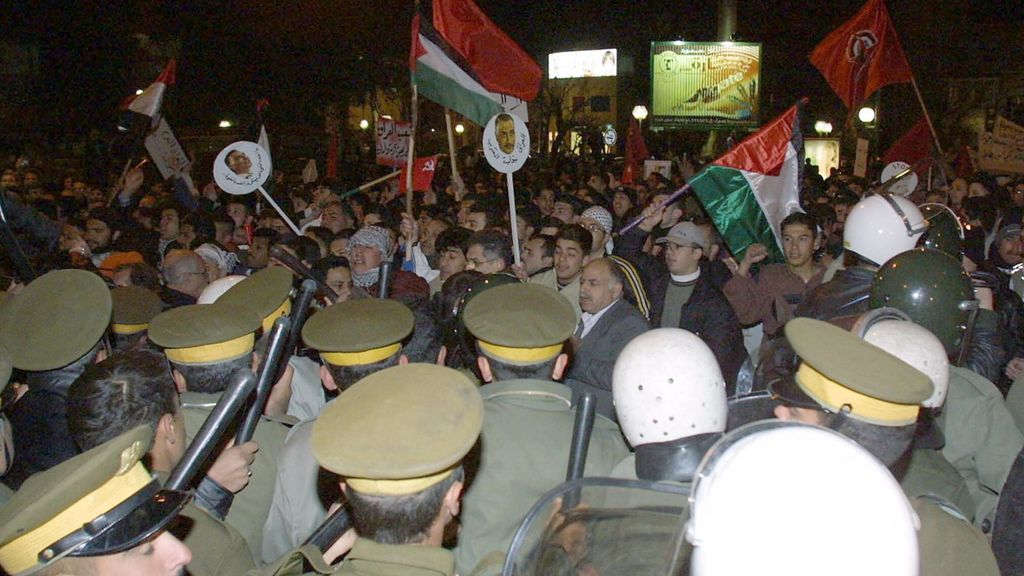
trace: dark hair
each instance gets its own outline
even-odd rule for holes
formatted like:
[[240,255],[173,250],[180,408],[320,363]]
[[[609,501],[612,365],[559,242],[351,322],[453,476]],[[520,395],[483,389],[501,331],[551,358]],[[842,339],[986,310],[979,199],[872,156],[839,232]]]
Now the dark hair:
[[181,226],[188,225],[192,226],[195,235],[194,246],[198,246],[205,243],[211,243],[215,242],[216,234],[216,230],[212,216],[208,213],[204,212],[193,212],[186,215],[181,222]]
[[484,213],[486,220],[485,228],[492,228],[502,225],[502,213],[493,202],[476,202],[467,210],[467,214],[478,213]]
[[564,203],[570,205],[571,208],[574,214],[578,214],[580,211],[580,204],[578,200],[574,197],[570,195],[562,193],[564,194],[559,194],[554,198],[553,203]]
[[447,477],[435,484],[413,494],[396,496],[384,496],[363,494],[349,487],[346,493],[348,506],[356,532],[362,537],[378,543],[399,545],[419,543],[427,537],[430,528],[438,516],[445,496],[454,484],[463,480],[464,472],[461,464]]
[[309,266],[315,266],[321,257],[320,247],[315,240],[305,236],[295,236],[283,244],[293,251],[300,260],[309,264]]
[[132,263],[119,265],[115,270],[115,274],[124,269],[129,269],[130,273],[131,285],[141,287],[156,293],[161,292],[160,272],[150,264],[142,262]]
[[517,206],[517,216],[522,219],[530,226],[536,229],[542,217],[540,210],[535,204],[528,204],[527,205]]
[[332,255],[328,255],[320,259],[312,268],[312,270],[320,275],[322,279],[326,279],[327,273],[332,269],[342,267],[350,270],[351,269],[349,260],[346,258]]
[[145,350],[134,350],[115,354],[101,363],[88,366],[67,391],[67,414],[69,431],[77,445],[84,451],[101,444],[139,425],[146,425],[155,430],[160,418],[166,414],[175,414],[178,408],[177,392],[165,359],[161,354]]
[[584,254],[588,254],[592,251],[593,245],[593,237],[587,229],[577,224],[573,224],[563,227],[556,239],[564,239],[576,242],[580,247]]
[[544,258],[551,258],[554,256],[554,252],[556,245],[556,237],[551,235],[543,234],[535,234],[527,240],[541,239],[543,243]]
[[494,381],[503,381],[519,379],[530,379],[546,381],[550,381],[558,356],[557,356],[541,363],[524,365],[510,364],[500,360],[480,350],[481,355],[485,356],[488,360],[492,376]]
[[205,393],[219,393],[225,390],[231,377],[237,370],[243,369],[250,370],[252,365],[252,353],[246,353],[240,357],[226,361],[217,363],[194,365],[187,365],[171,362],[171,367],[181,373],[186,382],[187,389],[192,392]]
[[492,229],[488,229],[474,232],[468,242],[468,246],[476,245],[480,245],[485,255],[489,259],[503,259],[506,268],[514,263],[510,238],[503,233]]
[[460,250],[464,256],[467,251],[474,233],[468,229],[456,227],[450,227],[439,234],[435,241],[435,252],[440,253],[452,248]]
[[328,245],[335,238],[335,234],[330,229],[320,226],[313,226],[306,229],[306,233],[310,233],[326,245]]
[[559,232],[560,230],[567,225],[563,221],[553,216],[545,216],[540,219],[537,227],[536,227],[538,231],[543,228],[550,227],[556,228]]
[[799,212],[793,212],[785,218],[780,225],[780,233],[785,230],[786,227],[792,225],[801,225],[807,227],[816,237],[820,232],[821,230],[815,217],[807,213]]
[[270,246],[280,241],[280,234],[275,230],[268,228],[258,228],[253,233],[253,239],[258,238],[266,238]]
[[343,391],[362,379],[370,375],[390,367],[397,366],[403,351],[399,350],[387,358],[370,364],[343,366],[336,365],[325,362],[323,364],[331,375],[340,392]]

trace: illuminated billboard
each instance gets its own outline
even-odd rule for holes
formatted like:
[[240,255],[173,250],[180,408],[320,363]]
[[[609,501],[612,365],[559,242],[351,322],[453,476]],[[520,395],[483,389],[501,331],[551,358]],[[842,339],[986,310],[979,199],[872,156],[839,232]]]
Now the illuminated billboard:
[[613,77],[617,75],[617,49],[602,49],[553,53],[549,55],[549,78],[554,79],[564,78]]
[[652,126],[656,128],[716,129],[756,129],[759,125],[759,102],[761,45],[753,43],[715,42],[652,42],[651,58],[652,88]]

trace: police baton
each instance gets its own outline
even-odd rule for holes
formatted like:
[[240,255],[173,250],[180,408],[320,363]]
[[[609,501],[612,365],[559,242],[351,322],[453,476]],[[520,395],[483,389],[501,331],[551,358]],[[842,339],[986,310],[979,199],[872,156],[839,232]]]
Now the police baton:
[[232,377],[227,388],[207,418],[182,457],[169,476],[163,488],[171,490],[186,490],[213,451],[241,408],[255,388],[256,382],[256,375],[247,369],[240,369]]
[[385,300],[388,296],[390,290],[391,272],[393,264],[392,264],[391,260],[384,260],[379,267],[379,288],[378,297]]
[[[309,279],[305,279],[301,284],[298,295],[292,307],[292,312],[290,315],[291,324],[289,330],[285,353],[290,355],[294,353],[298,345],[301,334],[302,328],[308,315],[309,308],[317,291],[317,286],[314,280]],[[282,362],[282,369],[278,372],[283,371],[284,362]]]
[[259,372],[255,393],[255,399],[248,409],[236,433],[235,440],[236,446],[251,440],[270,394],[271,390],[278,378],[278,367],[283,355],[288,336],[288,331],[290,324],[290,319],[282,316],[276,319],[272,327],[267,348]]
[[342,505],[322,522],[307,539],[303,545],[314,545],[322,552],[326,552],[331,545],[340,537],[352,527],[351,519],[346,508]]
[[302,278],[312,280],[316,285],[318,295],[331,298],[332,300],[338,296],[325,282],[321,276],[307,267],[297,258],[281,248],[275,245],[270,249],[270,255],[277,260],[285,267]]
[[[587,454],[596,414],[595,397],[592,392],[584,391],[578,398],[566,475],[566,483],[583,477]],[[575,507],[579,502],[580,494],[578,490],[574,490],[566,495],[563,501],[562,510],[566,511]]]

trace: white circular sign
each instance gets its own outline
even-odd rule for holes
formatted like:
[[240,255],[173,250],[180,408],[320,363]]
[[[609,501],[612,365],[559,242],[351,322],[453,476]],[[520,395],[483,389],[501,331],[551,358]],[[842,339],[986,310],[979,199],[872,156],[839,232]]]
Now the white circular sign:
[[512,173],[520,169],[525,163],[530,151],[530,136],[525,122],[517,116],[509,113],[500,113],[490,119],[484,129],[483,136],[483,145],[484,155],[491,167],[502,173]]
[[[918,177],[916,173],[912,172],[888,188],[888,193],[895,196],[904,197],[910,196],[916,188],[918,184]],[[908,163],[900,161],[896,161],[886,165],[881,174],[880,182],[884,184],[910,167]]]
[[238,141],[224,148],[218,155],[214,163],[213,172],[215,182],[221,189],[230,194],[237,195],[248,194],[260,188],[268,179],[273,172],[269,152],[256,143],[247,141]]
[[614,146],[617,141],[617,133],[615,129],[609,126],[603,133],[603,139],[606,146]]

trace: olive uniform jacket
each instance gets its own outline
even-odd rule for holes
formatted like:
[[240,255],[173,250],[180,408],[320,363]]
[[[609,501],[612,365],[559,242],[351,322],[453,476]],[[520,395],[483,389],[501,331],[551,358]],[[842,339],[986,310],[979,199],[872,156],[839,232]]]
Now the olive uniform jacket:
[[[253,438],[260,448],[256,453],[249,484],[242,490],[236,494],[225,521],[239,531],[247,542],[254,558],[261,558],[262,530],[270,507],[277,470],[277,457],[283,446],[288,428],[282,424],[263,418],[258,424]],[[187,439],[190,443],[220,398],[220,394],[208,394],[193,392],[185,392],[181,396],[187,434]]]
[[941,452],[965,480],[976,505],[975,524],[981,528],[991,521],[999,495],[1017,455],[1024,446],[1024,438],[1005,405],[1002,395],[994,384],[970,370],[950,365],[948,392],[944,407],[937,421],[947,441]]
[[[574,421],[574,411],[571,405],[572,392],[566,385],[550,381],[519,379],[486,384],[479,389],[484,400],[485,413],[479,453],[470,452],[465,464],[467,479],[461,514],[462,527],[455,553],[459,574],[470,574],[484,557],[495,551],[506,552],[516,530],[532,505],[547,492],[565,481]],[[605,476],[629,453],[617,425],[597,414],[590,442],[585,469],[586,476]],[[479,464],[475,466],[474,457],[479,457]]]
[[[256,568],[251,552],[246,542],[236,529],[217,519],[205,510],[190,502],[182,511],[178,519],[171,522],[168,530],[186,545],[192,553],[192,560],[189,564],[187,572],[194,576],[239,576]],[[157,473],[161,484],[167,480],[166,473]]]
[[[396,545],[382,544],[358,537],[352,549],[341,563],[335,566],[327,565],[318,549],[313,546],[303,546],[284,556],[255,574],[266,576],[291,576],[323,574],[379,576],[455,576],[454,558],[451,552],[443,548],[417,545]],[[304,571],[304,565],[308,565],[311,571]]]

